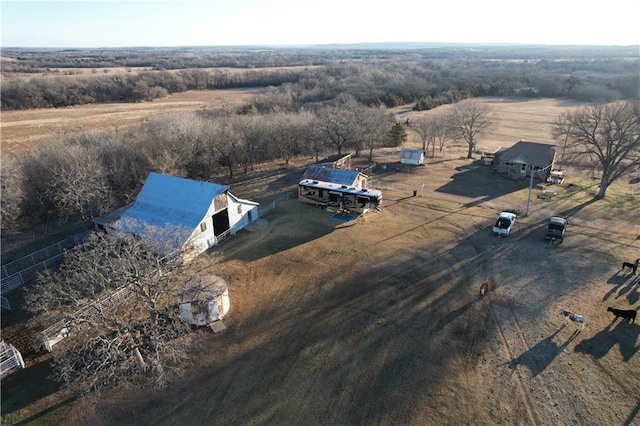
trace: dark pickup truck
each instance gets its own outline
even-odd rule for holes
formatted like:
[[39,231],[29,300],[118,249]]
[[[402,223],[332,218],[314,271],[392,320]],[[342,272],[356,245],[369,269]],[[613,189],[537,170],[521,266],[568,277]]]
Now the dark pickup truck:
[[555,216],[550,218],[547,230],[544,238],[552,242],[557,241],[563,241],[565,231],[569,221],[565,218]]

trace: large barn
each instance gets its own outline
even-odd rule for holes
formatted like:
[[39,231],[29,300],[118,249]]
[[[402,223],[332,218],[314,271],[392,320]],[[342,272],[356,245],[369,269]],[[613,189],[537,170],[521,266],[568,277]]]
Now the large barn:
[[229,187],[220,184],[198,181],[151,172],[133,204],[93,220],[97,227],[110,231],[121,231],[134,234],[152,241],[161,242],[172,251],[181,250],[184,258],[188,260],[223,241],[258,218],[258,203],[237,198],[229,192]]

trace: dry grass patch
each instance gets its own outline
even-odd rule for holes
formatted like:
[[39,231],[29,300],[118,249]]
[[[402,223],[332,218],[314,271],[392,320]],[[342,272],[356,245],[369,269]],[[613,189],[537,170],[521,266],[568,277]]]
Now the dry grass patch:
[[[560,115],[568,110],[582,106],[587,104],[567,99],[545,98],[541,99],[521,98],[506,98],[484,97],[475,100],[488,105],[494,110],[495,121],[486,134],[478,138],[477,149],[490,151],[502,147],[510,146],[521,140],[555,144],[560,144],[552,137],[553,124]],[[432,110],[419,112],[411,112],[407,106],[392,110],[395,114],[406,113],[403,117],[413,117],[445,114],[453,105],[445,105]],[[409,142],[416,145],[420,145],[419,140],[413,132],[409,132],[410,136]]]
[[0,126],[3,152],[18,152],[31,149],[51,137],[77,134],[99,130],[107,132],[121,132],[130,127],[138,125],[146,120],[164,115],[186,112],[197,112],[204,108],[212,110],[238,106],[248,101],[265,90],[258,88],[249,89],[233,89],[181,92],[151,102],[129,103],[94,104],[68,107],[15,111],[3,111]]

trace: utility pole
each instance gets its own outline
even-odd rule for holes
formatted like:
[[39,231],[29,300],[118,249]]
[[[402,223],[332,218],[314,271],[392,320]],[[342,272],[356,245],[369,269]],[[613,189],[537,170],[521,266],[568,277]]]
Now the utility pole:
[[[531,195],[532,191],[534,172],[534,166],[531,162],[530,165],[530,175],[531,173],[530,182],[528,196],[526,211],[526,216],[529,216],[530,212]],[[553,165],[549,165],[539,170],[539,172],[542,172],[548,168],[552,166]]]

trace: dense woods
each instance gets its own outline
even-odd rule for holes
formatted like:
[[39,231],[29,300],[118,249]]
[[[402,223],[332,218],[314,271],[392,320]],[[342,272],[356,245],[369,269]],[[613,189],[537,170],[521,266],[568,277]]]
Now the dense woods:
[[[418,109],[428,109],[468,97],[489,95],[494,96],[567,97],[587,101],[638,98],[640,88],[639,57],[637,47],[584,48],[495,48],[442,48],[391,50],[379,49],[353,49],[331,50],[320,49],[224,50],[200,49],[154,50],[48,50],[33,52],[16,49],[3,51],[2,72],[2,110],[54,107],[101,102],[133,102],[149,100],[180,91],[238,87],[279,87],[289,95],[294,105],[325,101],[347,93],[366,105],[383,104],[390,107],[416,101]],[[72,75],[82,68],[91,68],[93,74]],[[115,72],[109,67],[125,67],[125,72]]]
[[[372,154],[375,147],[401,144],[407,135],[385,108],[413,103],[416,109],[428,109],[478,96],[570,97],[589,101],[609,101],[639,98],[640,85],[638,47],[580,48],[507,47],[477,48],[432,47],[405,49],[218,49],[44,50],[5,49],[2,60],[2,109],[46,108],[89,103],[146,101],[180,91],[254,86],[267,87],[266,92],[239,108],[183,114],[122,131],[108,129],[98,132],[58,136],[43,148],[20,156],[2,155],[2,230],[48,225],[57,222],[86,220],[131,202],[150,170],[205,180],[233,179],[237,173],[250,173],[256,164],[277,159],[285,164],[300,154],[316,158],[325,153],[355,152]],[[448,139],[466,140],[471,153],[475,138],[467,139],[458,125],[457,136],[450,122],[416,123],[416,129],[425,149],[442,148]],[[91,73],[72,75],[79,68],[91,68]],[[143,72],[125,67],[148,67]],[[119,72],[106,67],[124,67]]]

